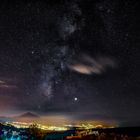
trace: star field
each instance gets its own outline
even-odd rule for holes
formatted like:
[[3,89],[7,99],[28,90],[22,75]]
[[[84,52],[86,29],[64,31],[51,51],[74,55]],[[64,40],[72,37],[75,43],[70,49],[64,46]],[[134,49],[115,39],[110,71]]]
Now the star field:
[[113,120],[117,121],[123,125],[136,125],[139,121],[140,115],[139,108],[140,104],[139,83],[139,47],[140,43],[139,38],[140,34],[139,23],[140,20],[138,11],[139,1],[123,1],[117,0],[113,1],[105,0],[101,1],[83,0],[71,0],[73,1],[61,0],[60,2],[53,0],[48,0],[45,2],[38,2],[34,3],[30,2],[1,2],[0,17],[0,112],[7,112],[10,110],[17,111],[31,111],[39,113],[55,113],[66,114],[73,113],[75,118]]

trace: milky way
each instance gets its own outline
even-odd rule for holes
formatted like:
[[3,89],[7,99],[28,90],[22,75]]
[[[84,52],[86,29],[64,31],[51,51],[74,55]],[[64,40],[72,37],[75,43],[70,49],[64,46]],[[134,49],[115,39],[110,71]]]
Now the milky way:
[[115,120],[123,124],[130,124],[135,121],[140,123],[139,101],[140,97],[139,92],[138,78],[139,74],[138,60],[139,50],[139,36],[138,21],[139,21],[138,8],[139,2],[123,1],[111,1],[107,0],[101,1],[84,0],[60,1],[61,2],[48,0],[46,2],[26,3],[22,2],[14,3],[7,2],[1,3],[0,15],[0,109],[1,114],[10,110],[17,111],[31,111],[39,113],[52,113],[67,114],[72,113],[75,118],[94,119],[94,118],[111,120]]

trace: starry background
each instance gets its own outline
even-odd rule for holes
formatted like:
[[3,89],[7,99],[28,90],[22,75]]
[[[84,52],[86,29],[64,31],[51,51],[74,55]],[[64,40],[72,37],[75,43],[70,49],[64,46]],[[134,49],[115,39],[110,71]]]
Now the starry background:
[[9,113],[13,111],[31,111],[39,113],[52,113],[67,114],[71,113],[75,118],[82,119],[91,119],[114,120],[125,126],[130,125],[140,125],[140,113],[139,109],[140,105],[139,82],[140,76],[139,71],[139,63],[140,29],[139,25],[140,19],[139,12],[139,2],[135,0],[87,0],[62,0],[58,1],[52,0],[46,0],[46,2],[38,2],[34,3],[30,2],[10,2],[6,1],[1,1],[0,10],[0,114]]

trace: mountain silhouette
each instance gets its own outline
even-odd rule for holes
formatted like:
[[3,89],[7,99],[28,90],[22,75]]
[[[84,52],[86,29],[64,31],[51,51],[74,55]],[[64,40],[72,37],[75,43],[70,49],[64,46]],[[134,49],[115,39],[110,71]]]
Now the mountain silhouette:
[[39,118],[39,116],[35,114],[30,112],[26,112],[26,113],[20,115],[16,118]]

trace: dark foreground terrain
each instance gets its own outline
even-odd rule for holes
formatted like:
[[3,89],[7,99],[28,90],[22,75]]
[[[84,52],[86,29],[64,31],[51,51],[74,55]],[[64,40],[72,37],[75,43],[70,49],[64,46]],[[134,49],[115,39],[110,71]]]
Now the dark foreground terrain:
[[140,140],[140,127],[129,127],[115,128],[97,129],[93,129],[87,130],[76,128],[71,128],[70,130],[58,132],[49,132],[41,130],[34,126],[31,127],[27,129],[20,128],[16,128],[12,126],[8,125],[5,125],[1,124],[0,127],[0,140],[81,140],[79,139],[84,140]]

